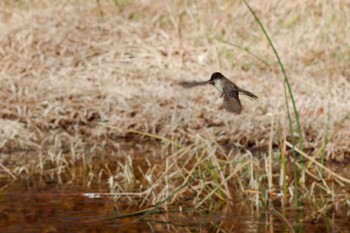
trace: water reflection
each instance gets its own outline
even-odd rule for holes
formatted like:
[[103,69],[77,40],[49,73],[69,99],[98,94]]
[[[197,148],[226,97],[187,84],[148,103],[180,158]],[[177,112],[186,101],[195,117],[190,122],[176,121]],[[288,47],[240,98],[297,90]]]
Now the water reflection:
[[[93,198],[82,195],[84,190],[74,187],[62,188],[52,187],[41,190],[29,190],[22,186],[8,187],[6,193],[1,193],[0,216],[0,226],[1,232],[114,232],[248,232],[252,233],[263,232],[291,232],[286,222],[277,215],[268,211],[247,211],[247,204],[242,200],[219,213],[209,213],[205,214],[194,211],[150,214],[143,218],[139,216],[130,218],[107,220],[116,214],[114,208],[115,204],[112,198],[104,196]],[[291,210],[283,214],[295,232],[349,232],[350,218],[330,213],[328,218],[314,219],[302,221],[305,217],[303,211]],[[137,210],[125,208],[119,210],[125,213],[132,212]],[[107,190],[89,190],[88,192],[100,193]]]

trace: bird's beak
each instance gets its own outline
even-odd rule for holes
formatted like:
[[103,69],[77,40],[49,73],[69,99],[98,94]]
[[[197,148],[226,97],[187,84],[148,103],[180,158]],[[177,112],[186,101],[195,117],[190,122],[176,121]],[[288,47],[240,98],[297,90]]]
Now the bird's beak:
[[212,85],[214,85],[214,81],[213,80],[209,80],[208,83]]

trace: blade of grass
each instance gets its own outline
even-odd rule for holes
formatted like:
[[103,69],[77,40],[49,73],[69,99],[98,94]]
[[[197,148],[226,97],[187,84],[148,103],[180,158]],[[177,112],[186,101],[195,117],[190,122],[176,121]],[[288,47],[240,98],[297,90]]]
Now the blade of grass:
[[[244,0],[243,1],[256,20],[268,41],[276,57],[282,72],[284,76],[284,81],[287,86],[289,95],[290,95],[292,101],[295,118],[296,118],[297,128],[299,139],[299,146],[302,151],[303,149],[303,140],[301,128],[298,113],[295,102],[294,98],[284,66],[276,50],[274,45],[267,32],[262,24],[260,20],[255,13],[255,12],[250,6],[247,2],[248,1]],[[288,117],[290,128],[290,132],[292,140],[292,144],[295,145],[291,118],[290,113],[288,101],[288,97],[285,92],[285,94],[286,104]],[[296,206],[298,205],[297,202],[298,195],[297,194],[297,170],[295,165],[294,167],[294,187],[295,185],[294,192],[294,201]],[[304,162],[302,157],[303,170],[302,168],[302,179],[301,179],[304,184],[305,180]],[[294,149],[292,149],[293,153],[293,156],[296,160],[296,154]]]
[[312,157],[308,155],[299,149],[294,147],[295,146],[288,142],[286,142],[286,145],[291,148],[293,148],[293,146],[295,150],[304,157],[311,161],[321,168],[326,172],[342,181],[346,183],[350,184],[350,180],[344,177],[339,175],[323,165]]
[[286,164],[286,156],[285,136],[284,138],[285,132],[283,131],[282,133],[282,129],[280,124],[279,122],[278,129],[279,145],[280,149],[281,159],[282,177],[283,195],[285,197],[287,193],[287,184],[286,171],[287,173]]
[[[144,132],[136,130],[131,129],[127,129],[126,132],[142,135],[148,137],[154,138],[162,141],[170,143],[170,144],[175,146],[179,148],[180,148],[184,147],[182,145],[175,142],[166,138],[159,136],[155,134]],[[101,123],[98,124],[100,125],[108,128],[115,129],[119,129],[119,128],[109,125]]]
[[262,30],[268,41],[277,59],[280,66],[282,72],[284,76],[284,80],[288,88],[288,91],[290,95],[293,105],[294,114],[295,114],[298,131],[299,141],[299,146],[302,151],[303,149],[303,140],[300,122],[299,119],[298,113],[295,102],[293,93],[291,89],[287,75],[283,64],[271,39],[270,38],[261,22],[253,10],[247,2],[248,1],[244,0],[243,1],[246,5],[252,14]]
[[8,169],[1,163],[0,162],[0,167],[7,173],[15,180],[18,178]]
[[202,201],[198,203],[195,207],[197,209],[209,198],[230,179],[238,172],[244,168],[246,166],[252,162],[249,160],[248,160],[237,168],[224,180],[211,191],[206,197],[202,199]]
[[159,140],[167,142],[179,148],[180,148],[183,146],[179,144],[166,138],[153,134],[140,131],[134,130],[127,130],[127,132],[143,135],[149,137],[156,138],[154,139],[159,139]]
[[198,178],[199,177],[195,176],[189,180],[184,184],[179,187],[175,190],[168,196],[163,200],[155,204],[155,206],[150,208],[144,209],[146,210],[137,211],[133,213],[128,213],[130,214],[116,216],[104,219],[105,220],[111,220],[124,218],[133,216],[142,215],[142,216],[134,220],[129,223],[119,225],[119,226],[134,223],[144,218],[149,215],[157,212],[156,210],[162,205],[172,198],[173,196]]
[[270,64],[262,58],[259,56],[251,52],[250,52],[249,48],[245,48],[243,47],[230,42],[222,39],[216,38],[216,40],[224,44],[231,45],[229,46],[235,47],[246,52],[247,53],[258,60],[266,65],[266,66],[271,67],[271,64]]
[[[327,120],[325,132],[324,142],[322,148],[321,164],[324,165],[324,161],[326,156],[326,150],[329,140],[328,135],[329,137],[328,133],[329,129],[330,115],[330,110],[328,106],[327,116]],[[322,174],[323,172],[321,168],[320,172],[322,176]]]

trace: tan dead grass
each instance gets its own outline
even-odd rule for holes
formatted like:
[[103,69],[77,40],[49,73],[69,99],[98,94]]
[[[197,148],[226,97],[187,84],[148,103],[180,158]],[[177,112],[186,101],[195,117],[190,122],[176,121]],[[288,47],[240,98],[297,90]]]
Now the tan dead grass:
[[[49,1],[42,0],[20,5],[2,3],[0,27],[0,120],[1,156],[16,152],[34,151],[33,164],[38,164],[33,170],[17,169],[13,175],[45,173],[44,161],[50,161],[52,170],[46,171],[48,176],[61,176],[65,171],[73,175],[74,171],[60,170],[70,164],[69,157],[83,160],[84,167],[107,151],[113,156],[121,156],[120,145],[123,137],[130,135],[129,129],[155,134],[181,144],[197,144],[209,141],[224,144],[233,144],[244,149],[268,147],[271,128],[271,118],[285,130],[288,126],[283,94],[282,77],[270,48],[246,7],[239,1],[200,1],[191,3],[180,1],[121,1],[118,6],[111,1],[102,1],[99,9],[94,1],[67,1],[63,4],[51,5]],[[305,135],[305,147],[312,152],[322,147],[329,112],[329,134],[335,133],[326,149],[328,158],[342,159],[349,155],[350,141],[349,101],[350,97],[350,39],[348,35],[350,24],[350,5],[345,1],[330,1],[294,2],[269,0],[271,1],[251,1],[252,6],[268,30],[286,66],[299,111],[301,124]],[[186,80],[207,80],[214,71],[220,71],[240,86],[258,95],[260,100],[254,102],[242,97],[244,109],[241,115],[235,115],[219,110],[222,101],[214,88],[208,86],[195,89],[182,89],[175,83]],[[116,169],[124,180],[135,172],[125,169],[131,165],[126,160],[124,168]],[[2,163],[10,170],[18,166],[28,169],[27,159],[13,164]],[[246,49],[266,61],[269,66],[243,50],[219,41],[227,41]],[[101,179],[103,174],[88,173],[88,182]],[[113,176],[114,172],[104,167],[105,175]],[[273,143],[278,145],[278,134],[272,136]],[[166,192],[153,200],[158,201],[170,193]],[[152,156],[148,153],[139,156]],[[126,192],[128,188],[119,187]],[[163,192],[175,187],[168,187]]]

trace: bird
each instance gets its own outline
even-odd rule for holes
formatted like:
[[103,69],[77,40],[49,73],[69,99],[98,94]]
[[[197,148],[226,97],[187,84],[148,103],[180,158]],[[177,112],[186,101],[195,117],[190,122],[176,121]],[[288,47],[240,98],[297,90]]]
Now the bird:
[[239,87],[234,83],[228,79],[220,72],[216,72],[211,75],[210,80],[200,82],[196,81],[184,82],[180,82],[180,85],[185,88],[190,88],[198,86],[201,86],[209,84],[214,85],[217,90],[221,93],[220,98],[224,97],[223,98],[223,108],[228,111],[236,114],[240,114],[242,110],[242,106],[239,98],[239,94],[243,94],[253,99],[254,100],[259,98],[252,93],[243,89]]

